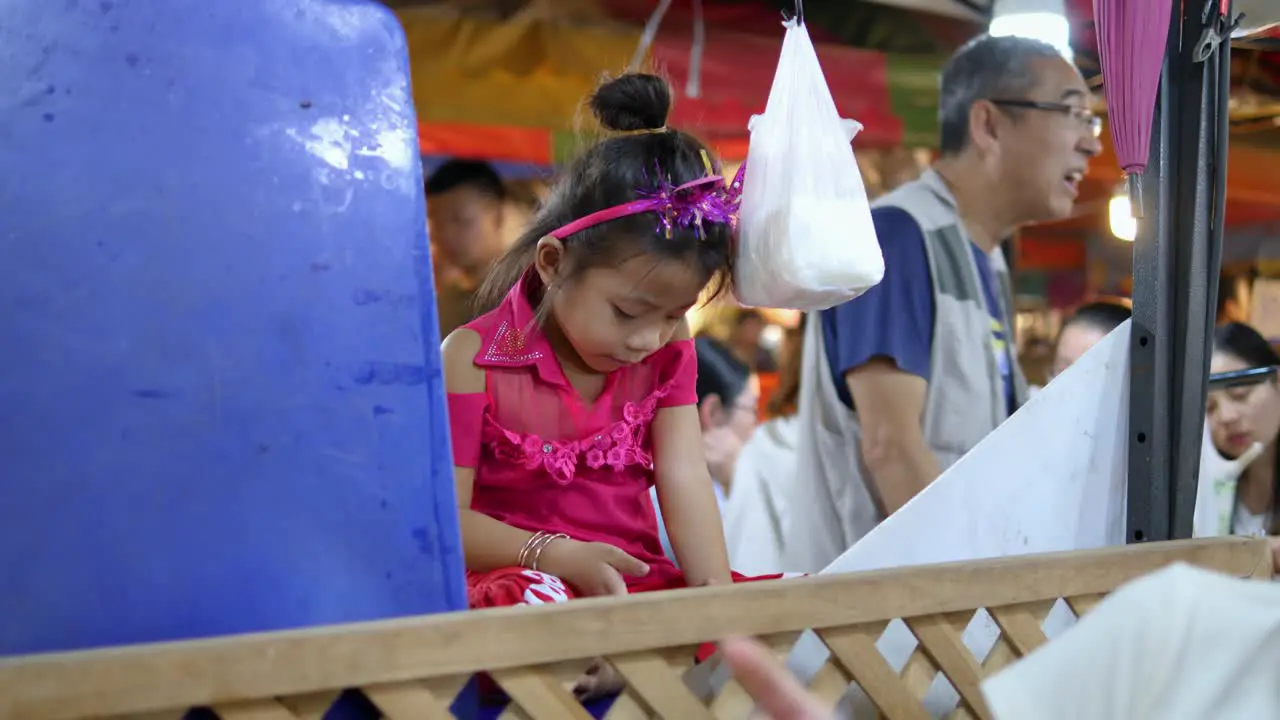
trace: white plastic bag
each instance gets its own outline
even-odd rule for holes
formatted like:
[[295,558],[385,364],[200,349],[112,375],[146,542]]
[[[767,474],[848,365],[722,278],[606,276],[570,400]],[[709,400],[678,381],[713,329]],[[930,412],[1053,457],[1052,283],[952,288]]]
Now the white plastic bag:
[[749,148],[739,220],[739,241],[734,283],[736,296],[743,305],[813,311],[828,308],[853,298],[880,282],[884,272],[883,259],[870,214],[869,199],[850,143],[862,125],[840,118],[805,25],[789,21],[781,54],[764,115],[751,117]]

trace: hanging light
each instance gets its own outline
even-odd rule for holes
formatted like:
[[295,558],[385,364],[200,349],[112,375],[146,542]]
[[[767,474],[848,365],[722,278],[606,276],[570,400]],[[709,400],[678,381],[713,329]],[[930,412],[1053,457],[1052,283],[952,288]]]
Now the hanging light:
[[1040,40],[1054,47],[1069,61],[1074,60],[1070,42],[1070,25],[1066,17],[1064,0],[995,0],[989,32],[993,36],[1016,36]]
[[1129,194],[1123,188],[1110,199],[1108,209],[1110,230],[1115,237],[1123,241],[1132,242],[1136,239],[1138,221],[1134,216]]

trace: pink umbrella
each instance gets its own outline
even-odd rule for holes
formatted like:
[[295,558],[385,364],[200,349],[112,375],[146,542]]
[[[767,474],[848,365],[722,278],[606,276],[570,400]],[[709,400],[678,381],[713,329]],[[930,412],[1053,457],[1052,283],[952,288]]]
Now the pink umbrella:
[[1136,218],[1141,216],[1141,177],[1147,165],[1156,99],[1174,3],[1170,0],[1094,0],[1094,12],[1105,93],[1115,154],[1127,178],[1132,210]]

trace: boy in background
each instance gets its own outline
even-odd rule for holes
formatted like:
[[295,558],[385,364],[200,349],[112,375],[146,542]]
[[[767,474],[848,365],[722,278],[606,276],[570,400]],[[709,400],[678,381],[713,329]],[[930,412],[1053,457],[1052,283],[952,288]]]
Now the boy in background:
[[486,162],[454,159],[444,163],[430,175],[425,184],[428,213],[428,227],[434,262],[438,312],[441,338],[473,319],[472,296],[491,264],[505,250],[504,219],[505,186],[493,167]]

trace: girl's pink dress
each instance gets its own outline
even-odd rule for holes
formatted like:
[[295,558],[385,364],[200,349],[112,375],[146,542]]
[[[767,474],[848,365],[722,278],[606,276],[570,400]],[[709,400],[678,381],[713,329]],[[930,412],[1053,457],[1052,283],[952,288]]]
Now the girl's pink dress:
[[[692,340],[673,341],[641,362],[609,373],[599,399],[586,404],[571,386],[548,343],[538,329],[523,279],[496,309],[464,326],[480,334],[481,346],[474,363],[486,373],[485,393],[448,395],[455,466],[475,468],[471,509],[523,530],[563,533],[576,540],[609,543],[650,565],[645,578],[626,578],[630,591],[637,592],[685,587],[680,570],[663,554],[650,489],[655,480],[650,425],[659,408],[696,404],[696,358]],[[575,597],[574,589],[554,576],[516,566],[487,573],[468,573],[469,603],[473,607],[559,602]]]

